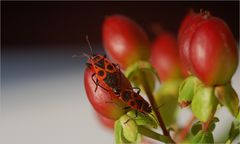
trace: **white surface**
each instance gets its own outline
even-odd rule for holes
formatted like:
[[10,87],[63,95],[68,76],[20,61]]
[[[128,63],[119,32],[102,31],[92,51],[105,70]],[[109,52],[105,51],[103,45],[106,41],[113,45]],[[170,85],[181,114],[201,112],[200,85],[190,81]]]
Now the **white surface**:
[[106,144],[110,144],[114,142],[114,140],[111,132],[102,128],[96,120],[94,113],[86,98],[82,83],[82,73],[64,73],[58,75],[40,79],[38,80],[26,81],[22,84],[16,84],[10,85],[1,90],[2,94],[9,97],[13,97],[17,96],[17,98],[10,100],[5,99],[1,110],[1,114],[0,143],[3,144],[69,144],[92,143],[96,143],[100,142]]

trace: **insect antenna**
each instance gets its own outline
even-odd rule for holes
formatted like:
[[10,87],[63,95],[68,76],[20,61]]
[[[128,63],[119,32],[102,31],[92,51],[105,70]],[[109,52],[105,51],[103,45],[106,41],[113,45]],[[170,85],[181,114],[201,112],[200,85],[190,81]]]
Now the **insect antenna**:
[[90,56],[88,54],[84,53],[82,54],[76,54],[72,55],[72,58],[80,58],[85,57],[90,58]]
[[91,45],[87,34],[86,36],[86,40],[90,49],[91,55],[91,56],[95,55],[93,53],[93,49]]

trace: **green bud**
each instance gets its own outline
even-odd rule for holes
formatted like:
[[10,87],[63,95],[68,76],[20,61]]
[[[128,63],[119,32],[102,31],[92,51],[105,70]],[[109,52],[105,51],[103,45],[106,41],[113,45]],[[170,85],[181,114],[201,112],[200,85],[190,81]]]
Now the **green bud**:
[[123,138],[122,137],[122,128],[120,123],[118,119],[116,122],[115,120],[114,129],[115,143],[118,144],[123,144],[124,142]]
[[138,132],[138,128],[136,122],[129,117],[130,116],[125,115],[123,116],[119,119],[120,121],[120,123],[122,128],[122,132],[125,139],[131,143],[133,143],[137,140]]
[[233,88],[232,87],[230,83],[229,83],[225,85],[217,86],[215,89],[215,94],[217,97],[220,103],[228,108],[228,109],[232,114],[233,115],[236,117],[237,117],[238,111],[239,100],[237,94]]
[[199,86],[202,86],[202,82],[196,77],[194,76],[190,76],[186,78],[180,85],[179,89],[179,93],[178,102],[181,107],[187,107],[192,101],[192,99],[196,91]]
[[212,87],[198,87],[198,88],[193,98],[191,106],[193,114],[197,117],[200,121],[205,122],[208,120],[211,115],[213,115],[216,109],[218,102],[214,94],[214,88]]

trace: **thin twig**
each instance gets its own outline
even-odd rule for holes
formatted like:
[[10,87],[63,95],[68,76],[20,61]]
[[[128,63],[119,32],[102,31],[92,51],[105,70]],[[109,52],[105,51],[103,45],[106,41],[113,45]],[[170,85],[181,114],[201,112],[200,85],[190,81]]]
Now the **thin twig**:
[[145,91],[149,99],[150,103],[152,107],[153,112],[154,111],[159,122],[160,127],[162,128],[163,134],[171,139],[171,142],[174,143],[174,142],[171,137],[168,130],[167,129],[165,125],[161,115],[159,111],[158,110],[157,105],[154,99],[154,97],[149,86],[147,82],[147,78],[145,73],[142,71],[139,73],[142,75],[140,75],[142,79],[142,84]]

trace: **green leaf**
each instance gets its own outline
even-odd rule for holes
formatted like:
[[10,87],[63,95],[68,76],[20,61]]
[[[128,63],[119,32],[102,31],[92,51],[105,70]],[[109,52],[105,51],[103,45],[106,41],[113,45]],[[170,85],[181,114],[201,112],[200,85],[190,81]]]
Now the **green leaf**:
[[119,120],[122,128],[122,133],[125,139],[130,142],[133,143],[137,141],[138,132],[138,128],[134,120],[133,120],[129,117],[127,115],[123,115]]
[[218,102],[214,94],[214,88],[210,87],[198,87],[198,89],[195,94],[193,98],[191,106],[193,114],[201,121],[204,122],[206,122],[209,118],[215,112]]
[[232,114],[233,116],[237,117],[238,111],[239,100],[237,94],[233,88],[232,87],[230,83],[228,83],[228,84],[220,86],[217,86],[215,89],[215,94],[217,97],[220,103],[228,108],[228,109]]
[[164,123],[168,126],[175,123],[176,121],[176,112],[178,104],[177,102],[178,94],[178,89],[181,82],[180,78],[179,80],[175,80],[167,81],[161,84],[160,88],[156,93],[154,96],[156,102],[159,107],[159,110],[162,116]]
[[197,77],[193,76],[190,76],[186,78],[181,84],[179,88],[179,93],[178,102],[181,107],[187,107],[192,101],[192,99],[198,87],[202,85],[202,83]]
[[202,129],[202,126],[199,120],[197,123],[196,121],[195,125],[194,123],[191,129],[191,131],[194,136]]
[[214,143],[214,141],[212,133],[208,131],[207,132],[203,131],[200,131],[192,138],[191,143]]
[[236,120],[235,119],[232,123],[229,133],[229,137],[227,141],[228,143],[232,143],[233,140],[238,136],[239,136],[240,132],[240,121]]

